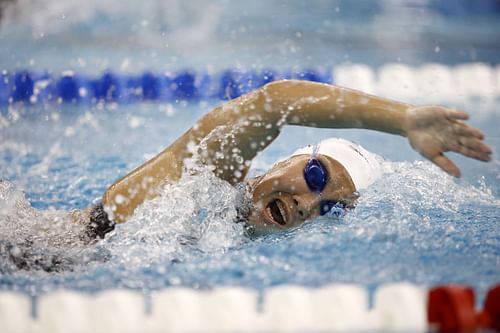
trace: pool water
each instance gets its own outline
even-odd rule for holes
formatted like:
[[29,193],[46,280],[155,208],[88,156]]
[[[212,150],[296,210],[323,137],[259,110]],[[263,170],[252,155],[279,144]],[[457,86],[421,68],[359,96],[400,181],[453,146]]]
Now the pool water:
[[[494,151],[492,162],[482,163],[450,153],[463,172],[463,178],[453,179],[413,152],[404,138],[362,130],[332,130],[290,127],[254,161],[251,174],[255,176],[302,145],[333,136],[352,140],[385,158],[383,178],[362,192],[357,208],[340,218],[322,217],[286,232],[250,239],[241,224],[234,224],[236,191],[204,169],[195,176],[184,176],[179,183],[165,188],[161,196],[142,205],[128,223],[119,225],[111,235],[91,246],[83,245],[78,236],[82,226],[67,223],[65,211],[94,205],[110,184],[163,149],[220,101],[72,104],[0,105],[0,216],[0,289],[39,295],[61,288],[91,292],[118,287],[148,292],[171,286],[185,286],[199,289],[217,286],[241,286],[261,290],[281,284],[320,286],[338,282],[358,283],[371,289],[388,282],[407,281],[423,286],[454,282],[472,285],[482,295],[500,277],[500,175],[499,96],[453,96],[444,98],[418,93],[406,100],[423,104],[441,103],[471,112],[471,124],[483,130]],[[470,62],[484,62],[493,68],[500,63],[498,45],[498,10],[474,11],[463,0],[458,2],[466,12],[448,13],[449,7],[435,1],[317,1],[313,8],[308,1],[265,1],[267,17],[263,24],[262,2],[192,1],[152,1],[138,9],[136,1],[110,1],[62,2],[56,0],[24,3],[4,9],[0,33],[0,70],[26,69],[55,75],[66,69],[97,76],[107,69],[120,73],[165,72],[191,67],[211,74],[221,69],[318,68],[329,71],[333,66],[362,63],[376,69],[389,62],[414,66],[437,62],[449,66]],[[45,271],[56,263],[56,271]],[[28,257],[23,263],[12,259]],[[393,85],[383,90],[390,93]]]
[[[287,128],[274,144],[256,159],[251,174],[257,174],[302,145],[332,136],[348,138],[385,157],[383,178],[362,192],[357,208],[340,218],[324,217],[313,220],[294,230],[251,239],[246,236],[242,225],[234,223],[236,190],[206,170],[195,176],[185,176],[179,183],[166,188],[161,196],[144,204],[129,222],[118,226],[110,236],[92,246],[83,246],[75,237],[79,228],[64,220],[64,211],[86,207],[97,201],[107,186],[130,169],[148,159],[181,134],[197,118],[217,103],[213,101],[179,105],[149,104],[97,106],[87,109],[65,105],[48,110],[20,107],[1,130],[0,165],[5,182],[0,191],[3,201],[0,226],[3,246],[0,258],[0,285],[2,289],[12,289],[37,294],[63,287],[79,290],[94,291],[118,287],[149,291],[171,286],[202,288],[217,286],[242,286],[260,289],[282,284],[320,286],[335,282],[358,283],[373,288],[381,284],[394,281],[409,281],[426,287],[443,282],[469,283],[481,292],[499,280],[500,244],[498,218],[500,199],[497,126],[498,120],[494,103],[466,102],[461,108],[473,111],[472,124],[481,128],[495,151],[493,161],[487,164],[453,156],[464,172],[463,178],[453,179],[413,152],[403,138],[360,130],[327,130]],[[19,270],[10,258],[13,253],[31,253],[31,270]],[[59,264],[57,273],[42,270],[55,259]],[[56,239],[64,238],[68,241],[49,241],[40,230]],[[33,212],[29,205],[51,213]],[[484,110],[474,118],[474,110]],[[63,221],[54,222],[54,215]]]
[[212,71],[229,68],[265,68],[269,67],[302,68],[322,66],[326,67],[347,63],[364,63],[375,67],[394,62],[415,66],[431,62],[451,65],[478,61],[494,64],[499,62],[498,32],[500,28],[499,11],[500,6],[496,0],[467,1],[403,0],[318,0],[312,5],[309,1],[299,0],[253,1],[252,3],[223,0],[204,1],[152,0],[146,5],[133,0],[90,0],[84,2],[73,0],[62,3],[57,0],[22,2],[4,8],[0,32],[0,40],[5,47],[0,48],[0,68],[9,70],[32,68],[58,72],[70,69],[96,74],[109,69],[120,72],[136,73],[151,70],[161,72],[189,68],[205,68]]

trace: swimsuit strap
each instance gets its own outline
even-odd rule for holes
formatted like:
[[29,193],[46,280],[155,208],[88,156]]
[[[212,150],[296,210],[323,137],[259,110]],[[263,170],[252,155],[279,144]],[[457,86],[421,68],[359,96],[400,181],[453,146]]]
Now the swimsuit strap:
[[90,241],[95,239],[99,237],[99,238],[103,239],[106,234],[112,231],[115,227],[115,223],[109,219],[108,215],[105,211],[102,203],[100,203],[95,206],[91,210],[89,218],[89,222],[86,229],[86,235]]

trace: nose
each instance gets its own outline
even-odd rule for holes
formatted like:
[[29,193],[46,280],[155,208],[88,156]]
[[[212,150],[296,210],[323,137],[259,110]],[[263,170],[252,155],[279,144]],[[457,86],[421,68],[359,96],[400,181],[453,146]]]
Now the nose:
[[315,209],[319,206],[320,200],[320,196],[312,193],[306,193],[308,194],[296,195],[293,198],[296,206],[296,210],[298,214],[301,218],[306,219],[312,216]]

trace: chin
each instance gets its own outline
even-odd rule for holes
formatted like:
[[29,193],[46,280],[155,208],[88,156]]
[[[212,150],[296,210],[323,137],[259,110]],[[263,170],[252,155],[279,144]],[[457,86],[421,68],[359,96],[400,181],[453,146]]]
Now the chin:
[[276,224],[267,221],[264,217],[259,214],[252,214],[247,221],[248,228],[247,229],[249,235],[253,237],[254,236],[261,236],[269,234],[275,232],[286,230],[288,228],[279,228]]

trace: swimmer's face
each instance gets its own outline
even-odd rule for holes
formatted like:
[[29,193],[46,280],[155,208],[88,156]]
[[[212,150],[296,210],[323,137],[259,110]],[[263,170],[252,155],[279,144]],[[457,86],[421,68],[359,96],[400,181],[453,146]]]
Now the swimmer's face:
[[249,222],[255,229],[257,233],[273,230],[285,230],[300,225],[305,221],[320,215],[321,203],[325,201],[339,202],[351,207],[356,197],[355,192],[355,187],[346,169],[337,161],[327,156],[319,154],[317,158],[327,171],[328,176],[326,185],[320,193],[315,193],[310,190],[304,178],[304,168],[310,159],[310,155],[296,155],[275,165],[264,175],[248,182],[254,188],[253,201],[254,209],[249,218]]

